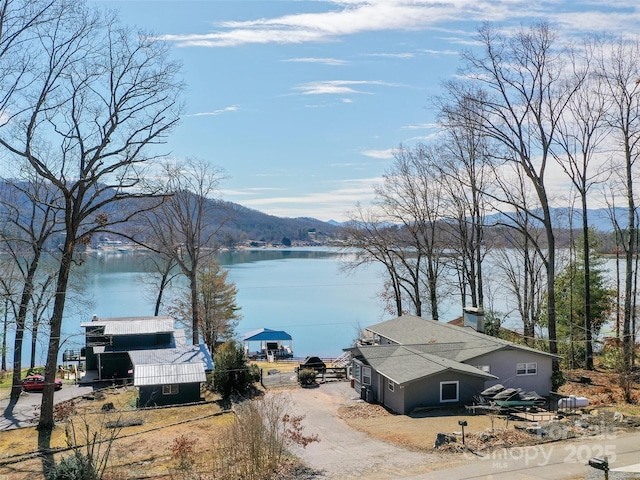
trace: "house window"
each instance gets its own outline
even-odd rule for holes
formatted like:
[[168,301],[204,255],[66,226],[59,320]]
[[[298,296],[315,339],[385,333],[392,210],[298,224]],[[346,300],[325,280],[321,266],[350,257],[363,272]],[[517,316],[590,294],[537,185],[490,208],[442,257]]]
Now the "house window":
[[450,382],[440,382],[440,403],[455,402],[459,401],[459,381],[452,381]]
[[174,395],[178,394],[178,385],[176,384],[169,384],[167,385],[163,385],[163,395]]
[[477,365],[476,368],[486,373],[491,373],[490,370],[490,365]]
[[371,369],[372,368],[363,366],[362,369],[362,384],[365,385],[371,385]]
[[354,377],[357,382],[360,382],[361,380],[360,376],[361,374],[361,365],[358,363],[354,363]]
[[537,363],[533,362],[535,363],[517,363],[516,366],[516,374],[519,375],[537,375]]
[[388,387],[389,391],[394,392],[395,385],[393,381],[389,379],[388,382]]

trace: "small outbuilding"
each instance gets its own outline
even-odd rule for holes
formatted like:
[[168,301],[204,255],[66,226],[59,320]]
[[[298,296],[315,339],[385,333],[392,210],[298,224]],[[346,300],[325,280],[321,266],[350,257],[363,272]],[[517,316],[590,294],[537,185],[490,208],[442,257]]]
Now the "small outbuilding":
[[139,389],[138,406],[143,407],[194,402],[201,400],[200,391],[201,385],[207,381],[207,374],[213,370],[213,361],[206,344],[193,345],[187,344],[184,329],[174,329],[174,319],[170,317],[139,317],[99,318],[95,315],[92,320],[81,324],[86,330],[86,345],[84,349],[86,358],[86,374],[84,378],[88,381],[110,381],[116,383],[131,383]]

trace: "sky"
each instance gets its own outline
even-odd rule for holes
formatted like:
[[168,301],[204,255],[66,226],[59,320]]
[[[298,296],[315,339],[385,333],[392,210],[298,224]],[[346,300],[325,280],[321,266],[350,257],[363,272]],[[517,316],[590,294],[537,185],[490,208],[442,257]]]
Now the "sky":
[[485,21],[507,29],[546,19],[566,38],[601,32],[631,37],[640,31],[640,10],[637,0],[298,0],[199,0],[91,0],[96,4],[119,10],[123,22],[140,28],[171,43],[171,57],[181,61],[186,85],[184,117],[167,142],[167,151],[176,159],[199,158],[225,170],[220,198],[273,215],[284,217],[312,217],[326,221],[345,221],[358,202],[366,206],[374,199],[374,188],[393,161],[393,149],[428,141],[437,134],[431,99],[440,93],[442,83],[458,73],[460,51],[474,47],[477,28]]

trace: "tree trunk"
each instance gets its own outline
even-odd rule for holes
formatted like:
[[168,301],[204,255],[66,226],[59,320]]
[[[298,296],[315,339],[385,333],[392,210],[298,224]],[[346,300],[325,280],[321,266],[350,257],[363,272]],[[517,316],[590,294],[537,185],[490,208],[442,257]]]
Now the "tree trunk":
[[197,275],[196,269],[194,265],[190,272],[190,284],[192,307],[192,325],[193,345],[199,345],[199,330],[200,326],[199,317],[198,298]]
[[593,357],[592,326],[591,303],[590,268],[590,247],[586,193],[581,195],[583,213],[582,218],[584,270],[584,324],[586,339],[586,370],[594,370]]
[[50,333],[45,370],[45,383],[42,398],[40,416],[39,422],[37,428],[42,431],[51,431],[55,427],[54,414],[54,395],[62,322],[64,312],[68,282],[73,260],[75,232],[67,232],[56,285],[56,289],[54,305],[52,315],[50,322]]

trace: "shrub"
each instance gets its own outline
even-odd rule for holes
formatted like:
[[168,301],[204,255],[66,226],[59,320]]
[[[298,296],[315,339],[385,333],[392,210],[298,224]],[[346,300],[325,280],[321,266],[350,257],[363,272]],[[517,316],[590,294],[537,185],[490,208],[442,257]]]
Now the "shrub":
[[195,446],[197,444],[197,440],[188,437],[184,435],[175,438],[170,448],[172,458],[176,463],[176,469],[180,475],[181,478],[188,478],[193,471],[196,457]]
[[213,477],[228,480],[260,480],[274,478],[283,465],[287,447],[293,445],[305,447],[312,442],[319,441],[316,435],[303,435],[302,416],[291,416],[286,411],[289,405],[288,398],[282,395],[270,395],[263,399],[243,402],[236,410],[237,417],[235,422],[227,428],[213,447]]
[[298,372],[298,380],[301,386],[307,386],[312,385],[316,383],[316,374],[315,370],[309,369],[303,369]]
[[224,343],[218,349],[214,356],[214,363],[213,382],[214,390],[217,392],[226,400],[233,394],[243,395],[249,392],[253,386],[254,381],[259,380],[259,370],[248,365],[242,346],[233,340]]
[[557,391],[560,387],[566,383],[566,380],[562,371],[556,371],[552,373],[551,381],[552,379],[552,389],[553,391]]
[[57,463],[53,466],[46,480],[97,480],[101,477],[96,470],[92,461],[86,456],[80,452],[75,452],[74,454],[64,457]]

